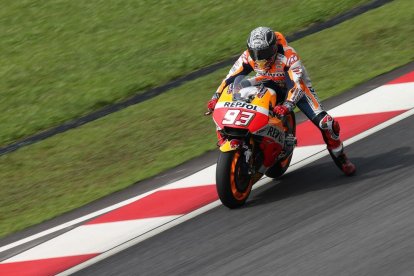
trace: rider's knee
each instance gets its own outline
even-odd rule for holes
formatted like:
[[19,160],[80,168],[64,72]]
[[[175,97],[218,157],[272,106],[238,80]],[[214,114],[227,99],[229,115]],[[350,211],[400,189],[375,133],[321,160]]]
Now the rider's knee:
[[323,111],[320,113],[312,119],[312,122],[322,131],[326,133],[327,132],[331,134],[332,138],[337,139],[339,138],[340,128],[338,121],[337,121],[325,111]]

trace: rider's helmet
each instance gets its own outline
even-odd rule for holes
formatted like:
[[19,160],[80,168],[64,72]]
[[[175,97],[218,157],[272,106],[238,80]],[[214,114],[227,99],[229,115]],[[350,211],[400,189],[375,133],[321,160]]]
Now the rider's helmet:
[[250,56],[254,60],[256,69],[266,71],[270,69],[275,60],[277,52],[276,36],[273,30],[267,27],[259,27],[253,30],[252,30],[247,40],[247,46]]

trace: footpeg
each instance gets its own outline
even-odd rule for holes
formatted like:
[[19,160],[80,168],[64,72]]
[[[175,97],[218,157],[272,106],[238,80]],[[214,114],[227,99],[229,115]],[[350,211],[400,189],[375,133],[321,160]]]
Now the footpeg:
[[285,145],[289,147],[293,147],[297,145],[297,140],[295,136],[291,134],[288,134],[285,138]]

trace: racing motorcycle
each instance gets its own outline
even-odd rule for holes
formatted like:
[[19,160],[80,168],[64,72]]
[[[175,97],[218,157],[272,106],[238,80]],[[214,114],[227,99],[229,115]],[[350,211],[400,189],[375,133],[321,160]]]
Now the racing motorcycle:
[[273,108],[278,101],[276,91],[262,85],[245,87],[238,91],[232,91],[231,86],[227,87],[220,96],[213,113],[213,119],[216,125],[219,139],[218,144],[220,151],[216,171],[216,186],[219,197],[222,203],[229,208],[233,209],[242,206],[246,201],[254,184],[264,175],[273,178],[282,176],[289,166],[296,143],[296,125],[295,116],[293,112],[282,118],[273,117]]

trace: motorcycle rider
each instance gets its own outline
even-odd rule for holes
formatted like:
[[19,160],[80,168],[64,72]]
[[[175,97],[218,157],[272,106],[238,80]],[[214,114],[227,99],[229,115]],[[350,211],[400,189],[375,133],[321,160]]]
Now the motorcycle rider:
[[[214,110],[216,104],[225,87],[231,84],[233,89],[238,89],[248,86],[262,84],[275,90],[278,95],[284,95],[284,101],[276,105],[273,109],[275,116],[281,117],[288,114],[297,106],[320,130],[329,152],[333,160],[340,170],[346,175],[351,175],[355,173],[356,169],[355,165],[351,163],[344,152],[344,146],[339,136],[340,128],[339,123],[324,110],[312,86],[310,79],[306,70],[295,50],[287,44],[285,37],[279,32],[275,32],[271,29],[267,27],[259,27],[251,31],[247,41],[247,49],[234,64],[226,77],[222,82],[207,105],[207,107],[210,111]],[[238,81],[253,71],[256,73],[255,77]]]

